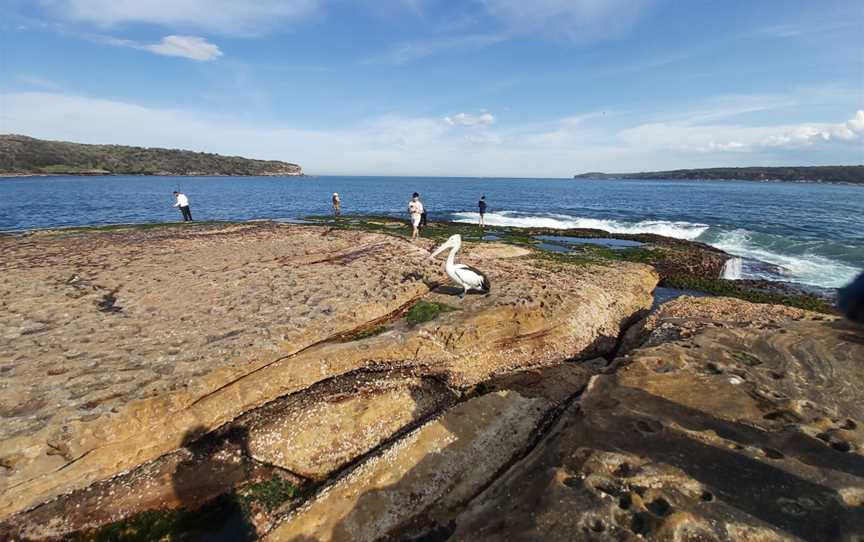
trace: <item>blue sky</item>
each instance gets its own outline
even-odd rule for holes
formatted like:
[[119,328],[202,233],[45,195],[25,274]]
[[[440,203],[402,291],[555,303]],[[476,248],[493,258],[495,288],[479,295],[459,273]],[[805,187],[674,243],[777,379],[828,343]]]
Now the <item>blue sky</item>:
[[85,142],[174,147],[297,162],[312,174],[565,176],[588,171],[633,171],[687,167],[864,163],[864,3],[856,1],[459,0],[0,0],[0,132]]

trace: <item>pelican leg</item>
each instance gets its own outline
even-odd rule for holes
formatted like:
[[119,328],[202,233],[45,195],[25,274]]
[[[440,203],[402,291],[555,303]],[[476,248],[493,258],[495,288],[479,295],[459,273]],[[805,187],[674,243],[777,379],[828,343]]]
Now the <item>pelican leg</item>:
[[468,287],[464,287],[464,289],[461,295],[459,295],[459,299],[461,300],[464,299],[468,291]]

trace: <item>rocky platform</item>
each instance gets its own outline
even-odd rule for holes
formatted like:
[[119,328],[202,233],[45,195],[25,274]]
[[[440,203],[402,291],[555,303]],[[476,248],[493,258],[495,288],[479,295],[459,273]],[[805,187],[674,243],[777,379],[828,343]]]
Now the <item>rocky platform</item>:
[[[457,301],[441,270],[426,259],[433,242],[409,243],[398,236],[331,226],[289,226],[264,223],[3,238],[4,262],[2,338],[2,486],[0,537],[18,540],[90,540],[207,539],[288,541],[365,540],[857,540],[864,536],[864,330],[829,315],[726,298],[679,298],[648,314],[657,273],[639,262],[548,259],[531,248],[494,242],[465,244],[463,259],[490,274],[493,293]],[[7,391],[22,394],[17,403],[6,399]]]
[[614,353],[621,331],[649,307],[657,276],[649,266],[629,263],[551,271],[524,257],[525,249],[497,244],[465,247],[462,259],[486,270],[494,286],[491,294],[458,300],[438,264],[428,262],[430,240],[414,244],[394,236],[321,227],[256,223],[252,224],[55,232],[2,238],[0,377],[0,440],[0,517],[7,533],[33,538],[48,538],[114,521],[143,510],[164,506],[194,507],[265,472],[301,486],[319,483],[471,394],[478,384],[511,373]]

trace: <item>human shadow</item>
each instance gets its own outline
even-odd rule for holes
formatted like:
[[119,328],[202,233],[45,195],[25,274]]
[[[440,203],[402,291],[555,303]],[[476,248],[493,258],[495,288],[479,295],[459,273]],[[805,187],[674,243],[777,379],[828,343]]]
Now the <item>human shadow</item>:
[[[424,524],[444,496],[442,486],[451,488],[456,478],[447,476],[448,468],[443,468],[439,460],[453,454],[460,443],[469,438],[470,427],[452,422],[445,412],[433,422],[440,424],[444,432],[452,435],[451,443],[436,449],[403,473],[395,483],[363,492],[347,512],[337,522],[315,522],[320,531],[308,532],[281,539],[293,542],[316,542],[323,539],[338,541],[357,541],[400,538],[394,532],[404,533]],[[389,448],[398,449],[417,431],[422,431],[435,415],[427,415],[397,432],[387,442],[363,456],[354,460],[353,464],[342,472],[335,475],[337,485],[328,489],[326,485],[318,495],[325,495],[338,487],[338,480],[350,476],[355,469],[359,471],[376,467],[372,464],[380,454]],[[388,471],[400,468],[400,462],[391,457],[377,464]],[[421,399],[413,387],[412,394],[415,413],[419,410],[418,404]],[[335,508],[326,510],[326,514],[339,514],[340,502],[335,502]],[[462,465],[470,464],[470,457],[462,453]],[[383,472],[375,474],[369,482],[373,486],[378,475],[389,476]],[[400,518],[409,518],[404,523]]]
[[[322,488],[318,494],[322,501],[319,509],[314,508],[315,502],[303,507],[303,525],[292,531],[293,536],[280,533],[280,539],[294,542],[384,540],[446,540],[457,527],[451,518],[529,449],[548,413],[558,408],[582,389],[587,379],[575,363],[571,365],[575,374],[568,377],[559,373],[544,382],[539,373],[546,373],[543,369],[527,370],[521,379],[515,376],[491,381],[469,399],[441,411],[428,426],[424,420],[396,436],[366,457],[356,459],[351,468],[335,477],[335,482]],[[356,471],[372,489],[365,490],[355,499],[352,488],[346,488],[343,501],[340,484],[353,475]],[[346,500],[353,501],[349,510],[339,509]],[[379,485],[377,480],[399,478],[385,485]],[[512,390],[517,388],[520,397],[514,397]],[[288,522],[301,518],[284,518]],[[495,393],[505,390],[512,394]],[[339,517],[334,522],[330,515]]]
[[256,539],[254,527],[249,523],[237,500],[232,497],[232,492],[237,485],[249,478],[251,468],[250,461],[248,428],[242,427],[233,427],[225,431],[209,434],[201,426],[187,430],[183,438],[183,447],[187,457],[177,465],[172,474],[173,491],[180,508],[179,531],[186,533],[184,539],[204,542],[251,541]]

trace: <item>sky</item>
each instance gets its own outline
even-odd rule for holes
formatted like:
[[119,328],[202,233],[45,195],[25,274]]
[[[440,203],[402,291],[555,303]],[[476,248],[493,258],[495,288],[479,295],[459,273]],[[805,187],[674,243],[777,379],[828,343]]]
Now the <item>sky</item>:
[[47,139],[179,148],[299,163],[307,174],[545,177],[566,177],[585,172],[626,172],[698,167],[864,164],[864,3],[859,0],[688,0],[0,0],[0,133],[17,133]]

